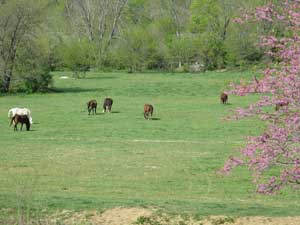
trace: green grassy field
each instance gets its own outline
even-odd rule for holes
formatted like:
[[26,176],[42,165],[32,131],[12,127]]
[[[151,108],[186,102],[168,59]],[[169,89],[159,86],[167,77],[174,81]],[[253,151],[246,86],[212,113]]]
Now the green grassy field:
[[[153,207],[173,213],[187,213],[197,215],[269,215],[273,216],[300,215],[299,191],[285,190],[277,196],[262,196],[256,194],[247,169],[238,169],[230,177],[222,177],[216,174],[216,170],[220,168],[228,156],[234,153],[238,147],[243,145],[245,136],[258,133],[262,128],[255,120],[229,121],[222,120],[230,110],[256,100],[258,96],[240,97],[230,96],[228,105],[220,105],[219,94],[230,81],[245,78],[250,78],[253,74],[236,72],[193,74],[170,74],[152,73],[138,74],[116,73],[88,73],[86,79],[58,79],[71,73],[55,73],[54,80],[55,92],[46,94],[18,95],[0,97],[0,208],[16,208],[26,205],[52,210],[69,209],[75,210],[90,209],[103,209],[118,206],[132,206]],[[30,132],[15,132],[9,126],[7,115],[8,109],[16,106],[31,108],[34,123]],[[102,114],[102,100],[108,95],[114,99],[113,114]],[[154,120],[146,121],[142,115],[144,102],[154,104]],[[85,102],[94,98],[98,100],[98,115],[88,116]]]

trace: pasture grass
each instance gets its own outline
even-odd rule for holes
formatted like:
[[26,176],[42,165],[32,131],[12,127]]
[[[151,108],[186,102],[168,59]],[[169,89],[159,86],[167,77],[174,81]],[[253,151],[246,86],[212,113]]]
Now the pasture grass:
[[[60,76],[72,76],[67,72],[55,72],[54,77],[54,89],[52,93],[40,94],[0,96],[0,208],[18,209],[22,208],[56,210],[70,209],[75,210],[96,209],[100,210],[118,206],[130,207],[134,206],[151,207],[169,212],[197,215],[232,215],[236,216],[251,215],[282,216],[300,214],[299,191],[287,189],[275,196],[264,196],[256,194],[249,172],[244,168],[238,169],[228,177],[222,177],[216,173],[229,155],[234,154],[237,148],[244,145],[244,136],[257,134],[264,127],[254,119],[235,121],[226,121],[221,119],[229,114],[231,109],[245,106],[259,97],[255,95],[246,97],[229,96],[229,105],[220,104],[219,95],[228,85],[230,81],[236,81],[242,78],[249,79],[254,75],[249,72],[235,72],[192,74],[152,73],[135,74],[119,73],[88,73],[86,79],[59,79]],[[30,132],[15,132],[9,126],[7,115],[8,108],[17,107],[29,107],[32,111],[34,123]],[[143,118],[143,103],[150,103],[154,105],[154,119],[148,121]],[[111,114],[102,114],[102,103],[105,96],[111,96],[114,100]],[[87,114],[86,101],[95,98],[98,102],[98,114],[94,116]]]

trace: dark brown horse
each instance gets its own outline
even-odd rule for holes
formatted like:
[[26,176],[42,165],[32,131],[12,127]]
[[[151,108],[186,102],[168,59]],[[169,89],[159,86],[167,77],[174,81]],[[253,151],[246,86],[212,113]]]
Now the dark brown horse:
[[106,98],[104,99],[103,108],[103,112],[108,112],[106,111],[111,112],[112,104],[113,104],[113,100],[110,98]]
[[94,100],[89,100],[91,101],[87,102],[87,107],[89,115],[90,115],[90,114],[92,110],[93,114],[96,114],[97,106],[97,101],[93,99]]
[[151,115],[151,119],[152,118],[153,110],[153,106],[150,104],[145,104],[144,107],[144,117],[145,119],[149,119]]
[[31,130],[30,129],[30,121],[27,115],[19,115],[17,113],[14,117],[13,116],[11,120],[10,127],[14,122],[14,131],[15,131],[19,130],[17,128],[18,123],[21,123],[21,132],[22,130],[23,124],[27,125],[26,126],[27,131]]
[[228,103],[228,95],[227,94],[223,92],[224,93],[221,93],[220,97],[221,103],[226,104]]

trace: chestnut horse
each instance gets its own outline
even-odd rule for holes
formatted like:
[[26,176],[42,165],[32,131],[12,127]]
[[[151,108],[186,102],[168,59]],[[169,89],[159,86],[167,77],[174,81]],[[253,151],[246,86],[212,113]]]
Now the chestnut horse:
[[221,103],[226,104],[227,104],[228,100],[228,95],[227,94],[223,92],[224,93],[221,93],[220,97]]
[[153,106],[150,104],[145,104],[144,107],[144,117],[145,119],[149,119],[151,115],[151,119],[152,118],[153,110]]

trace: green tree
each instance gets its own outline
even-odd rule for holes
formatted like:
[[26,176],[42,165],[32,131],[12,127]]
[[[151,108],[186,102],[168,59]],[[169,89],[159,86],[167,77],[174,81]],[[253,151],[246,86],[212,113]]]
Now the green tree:
[[147,67],[147,61],[149,62],[151,59],[151,54],[155,44],[154,40],[150,33],[146,30],[138,26],[133,26],[124,33],[123,40],[119,43],[122,47],[120,53],[123,61],[128,67],[130,72],[141,71]]
[[128,0],[65,0],[65,12],[64,14],[67,22],[71,29],[72,33],[68,34],[79,39],[83,39],[88,40],[94,45],[97,52],[95,52],[99,63],[101,63],[101,58],[107,51],[119,34],[120,27],[124,19],[123,16]]
[[31,93],[39,91],[39,92],[43,92],[47,91],[52,83],[52,77],[50,73],[51,66],[50,61],[50,53],[48,44],[42,39],[36,40],[35,38],[28,41],[21,46],[17,54],[17,59],[15,67],[15,74],[17,78],[19,84],[18,89],[23,89],[27,92]]
[[225,47],[225,43],[227,39],[229,29],[232,19],[235,15],[237,4],[236,0],[202,0],[198,1],[193,1],[191,5],[191,14],[192,12],[190,27],[191,32],[197,34],[199,39],[199,43],[201,43],[200,55],[203,55],[202,61],[205,65],[207,69],[223,68],[226,64],[226,60],[227,52]]
[[17,58],[17,53],[20,47],[23,43],[27,41],[28,37],[32,36],[39,27],[42,22],[42,16],[45,9],[47,5],[45,1],[39,0],[38,1],[32,0],[12,0],[8,1],[1,1],[0,4],[0,61],[2,77],[1,81],[1,92],[8,92],[10,88],[11,80],[13,76]]
[[94,55],[95,55],[93,51],[94,50],[95,50],[94,44],[87,40],[82,40],[78,41],[76,40],[72,40],[74,41],[70,41],[61,47],[59,51],[60,57],[63,62],[64,66],[74,72],[73,73],[75,78],[80,78],[80,75],[84,75],[82,76],[85,77],[85,73],[95,64]]

